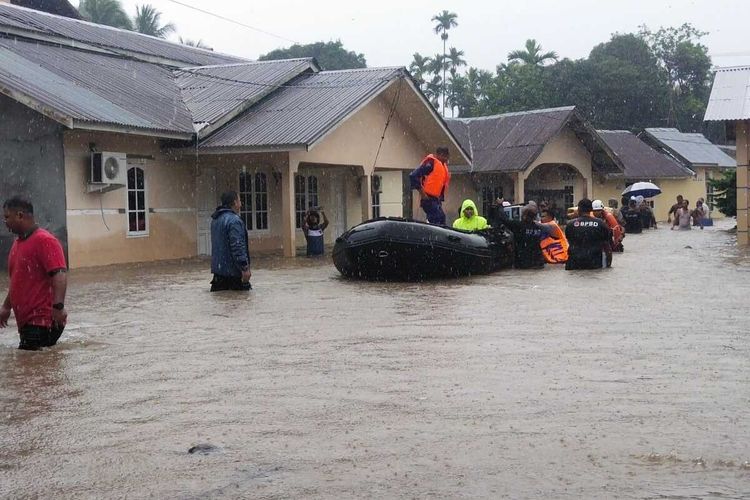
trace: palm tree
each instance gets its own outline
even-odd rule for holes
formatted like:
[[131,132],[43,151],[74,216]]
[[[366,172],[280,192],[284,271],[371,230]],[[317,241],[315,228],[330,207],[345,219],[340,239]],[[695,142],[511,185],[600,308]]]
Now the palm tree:
[[161,13],[152,6],[147,4],[140,6],[136,5],[136,14],[133,20],[134,30],[140,33],[160,38],[164,38],[168,35],[175,31],[175,26],[171,22],[160,26],[160,21]]
[[[443,59],[446,59],[446,44],[448,37],[448,31],[452,28],[458,26],[457,20],[457,14],[444,9],[440,14],[433,16],[432,21],[437,23],[434,28],[435,33],[440,35],[443,42]],[[443,110],[445,107],[445,99],[446,95],[445,88],[445,66],[443,69],[443,85],[442,89],[443,99]]]
[[558,61],[558,55],[553,51],[542,53],[542,48],[535,39],[528,39],[525,44],[525,49],[512,51],[508,55],[508,60],[511,62],[520,62],[524,64],[536,66],[543,66],[548,61]]
[[81,0],[79,6],[79,11],[83,18],[92,22],[125,29],[132,30],[132,24],[128,16],[125,12],[119,0]]
[[425,81],[424,76],[429,70],[431,59],[432,58],[423,56],[416,51],[413,55],[413,60],[409,67],[410,72],[418,84],[420,89],[424,92],[424,87]]
[[187,38],[183,39],[180,35],[178,38],[179,43],[187,46],[205,49],[208,50],[213,50],[213,48],[207,45],[200,39],[196,41]]
[[463,59],[464,51],[458,50],[454,47],[451,47],[446,59],[446,63],[450,65],[451,83],[451,94],[450,98],[451,106],[451,116],[454,117],[454,104],[456,101],[455,90],[459,87],[455,83],[460,77],[457,76],[458,70],[459,67],[466,66],[467,62]]

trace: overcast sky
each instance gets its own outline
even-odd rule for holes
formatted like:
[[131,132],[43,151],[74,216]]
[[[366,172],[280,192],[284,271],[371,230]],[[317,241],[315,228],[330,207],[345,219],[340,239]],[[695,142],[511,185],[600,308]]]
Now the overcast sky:
[[635,32],[642,23],[655,30],[660,26],[678,26],[687,22],[710,34],[703,39],[717,67],[750,63],[750,0],[535,0],[533,4],[522,1],[484,0],[441,2],[422,0],[377,0],[365,2],[343,1],[278,0],[261,2],[233,0],[178,0],[183,3],[198,7],[274,34],[279,38],[230,23],[177,4],[169,0],[122,0],[127,12],[132,15],[136,4],[150,3],[163,13],[164,21],[173,22],[182,38],[200,39],[218,51],[254,59],[270,50],[291,45],[293,40],[302,43],[340,39],[347,49],[363,53],[369,66],[408,66],[415,51],[427,56],[442,52],[442,42],[432,29],[431,17],[445,8],[458,14],[458,26],[449,32],[448,45],[463,50],[468,64],[492,71],[499,62],[504,62],[509,51],[523,47],[526,38],[535,38],[547,50],[554,50],[562,57],[577,58],[586,57],[593,46],[608,40],[613,32]]

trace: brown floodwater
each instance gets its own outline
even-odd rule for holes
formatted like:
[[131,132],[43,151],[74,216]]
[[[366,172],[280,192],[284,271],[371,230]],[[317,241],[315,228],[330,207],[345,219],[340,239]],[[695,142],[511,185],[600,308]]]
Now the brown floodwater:
[[[623,498],[750,498],[750,257],[724,232],[714,228],[703,231],[678,232],[661,229],[625,239],[626,254],[616,255],[612,270],[568,273],[559,267],[417,284],[372,283],[342,280],[329,260],[257,258],[251,293],[209,293],[206,260],[72,270],[68,297],[69,325],[58,346],[42,352],[18,352],[15,328],[0,331],[0,496],[7,498]],[[204,453],[187,453],[200,443],[216,447]]]

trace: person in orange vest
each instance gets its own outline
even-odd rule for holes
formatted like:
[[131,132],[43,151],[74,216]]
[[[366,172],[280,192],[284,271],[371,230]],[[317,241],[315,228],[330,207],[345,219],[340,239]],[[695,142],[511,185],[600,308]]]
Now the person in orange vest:
[[613,234],[612,251],[617,252],[622,252],[623,250],[622,240],[624,239],[625,230],[619,223],[617,219],[613,214],[606,210],[601,200],[594,200],[592,203],[592,210],[595,217],[603,220],[612,233]]
[[550,234],[541,240],[540,243],[542,254],[546,262],[551,264],[560,263],[565,263],[568,259],[568,254],[569,244],[563,231],[556,222],[549,208],[544,208],[541,213],[541,222],[549,226],[551,230]]
[[451,177],[448,169],[449,151],[447,147],[437,147],[435,154],[428,154],[419,166],[409,174],[411,187],[414,190],[418,190],[421,196],[420,205],[425,213],[429,223],[439,225],[446,225],[446,216],[442,208],[442,204]]

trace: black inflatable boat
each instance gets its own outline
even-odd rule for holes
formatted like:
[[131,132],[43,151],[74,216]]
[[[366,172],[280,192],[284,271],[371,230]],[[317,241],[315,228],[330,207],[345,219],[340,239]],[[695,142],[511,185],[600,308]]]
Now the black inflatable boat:
[[378,218],[353,227],[337,239],[333,251],[333,260],[337,269],[346,277],[373,280],[396,281],[416,281],[465,275],[485,274],[513,266],[513,236],[506,228],[494,228],[476,232],[467,232],[400,218]]

